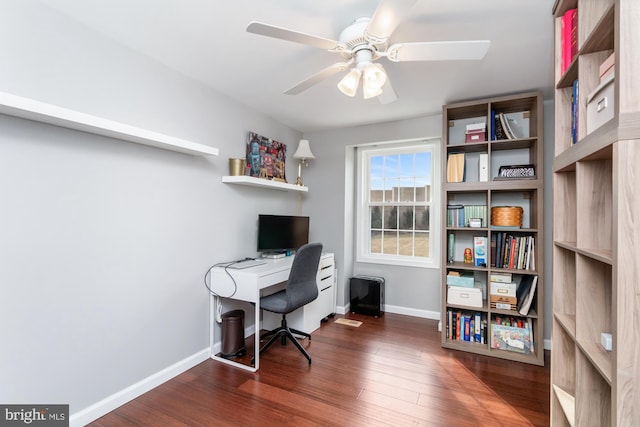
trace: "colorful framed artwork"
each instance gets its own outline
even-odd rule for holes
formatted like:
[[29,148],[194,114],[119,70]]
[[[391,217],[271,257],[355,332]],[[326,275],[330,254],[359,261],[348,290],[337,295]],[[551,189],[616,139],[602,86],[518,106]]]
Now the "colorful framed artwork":
[[253,132],[249,132],[246,147],[246,161],[247,175],[261,178],[286,182],[285,170],[286,150],[286,145],[278,141],[265,137]]

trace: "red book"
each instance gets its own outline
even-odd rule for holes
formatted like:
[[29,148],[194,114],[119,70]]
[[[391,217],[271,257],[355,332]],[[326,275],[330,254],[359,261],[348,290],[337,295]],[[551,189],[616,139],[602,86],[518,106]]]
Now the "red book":
[[573,61],[577,54],[578,48],[578,16],[577,9],[572,9],[570,14],[571,22],[571,57],[570,61]]
[[[577,53],[577,9],[570,9],[565,12],[561,18],[561,73],[564,75],[568,68],[572,60],[572,37],[575,37],[576,42],[575,47]],[[574,32],[571,28],[575,28]]]
[[513,269],[514,267],[514,263],[516,251],[516,240],[515,238],[511,240],[511,245],[509,261],[509,269]]

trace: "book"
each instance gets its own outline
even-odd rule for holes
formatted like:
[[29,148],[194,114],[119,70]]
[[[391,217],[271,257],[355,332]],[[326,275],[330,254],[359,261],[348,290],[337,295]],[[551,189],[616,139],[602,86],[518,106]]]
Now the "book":
[[565,74],[577,52],[577,27],[578,23],[577,18],[577,9],[573,8],[566,11],[561,18],[561,70],[562,74]]
[[495,142],[496,138],[496,124],[495,126],[496,120],[495,122],[496,115],[495,110],[492,109],[490,112],[490,126],[491,124],[490,133],[490,140]]
[[497,243],[497,235],[494,233],[491,234],[490,247],[490,266],[492,267],[496,267],[495,263],[496,259]]
[[509,259],[508,265],[509,265],[508,269],[513,269],[514,267],[514,262],[516,251],[517,239],[513,236],[510,242]]
[[463,335],[464,341],[470,341],[470,323],[471,319],[470,316],[466,315],[464,317],[464,337]]
[[504,324],[492,323],[491,327],[492,331],[491,338],[491,348],[504,350],[526,354],[530,354],[531,350],[530,337],[529,329],[525,329],[524,327],[518,327],[516,321],[512,324],[509,318]]
[[[528,287],[526,295],[522,295],[522,300],[518,297],[518,305],[517,309],[520,314],[526,316],[530,309],[535,295],[537,284],[538,276],[525,276],[528,277],[532,277],[530,284]],[[520,287],[524,283],[524,279],[522,280]]]
[[481,236],[474,236],[473,241],[474,239],[474,266],[487,266],[487,237]]
[[447,182],[464,182],[465,157],[465,153],[453,153],[449,155],[447,161]]
[[512,117],[504,115],[507,121],[507,124],[510,131],[513,135],[515,139],[518,139],[525,138],[525,134],[522,128],[516,119]]
[[494,139],[492,140],[503,140],[508,139],[502,126],[501,120],[500,119],[500,115],[497,113],[493,112],[494,116],[493,121],[494,127],[493,125],[494,133]]
[[449,204],[447,207],[447,227],[465,227],[465,207],[462,205],[453,204]]
[[497,268],[501,268],[502,266],[502,261],[501,256],[503,249],[503,234],[505,233],[498,232],[500,233],[496,233],[496,253],[494,259],[495,267]]
[[515,139],[515,138],[511,130],[508,126],[508,121],[506,117],[503,113],[499,113],[498,115],[504,133],[506,137],[506,139]]
[[572,90],[571,113],[571,140],[572,144],[577,144],[578,120],[578,108],[579,84],[577,78],[572,85]]

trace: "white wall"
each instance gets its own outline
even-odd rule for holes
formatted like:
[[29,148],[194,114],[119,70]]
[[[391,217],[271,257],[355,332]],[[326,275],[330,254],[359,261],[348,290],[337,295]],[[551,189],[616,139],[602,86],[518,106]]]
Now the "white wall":
[[[440,311],[440,270],[410,267],[401,267],[353,262],[353,248],[344,245],[345,237],[352,236],[354,232],[350,218],[353,207],[353,194],[348,193],[353,186],[351,173],[345,171],[352,163],[349,147],[359,144],[410,139],[441,137],[441,115],[408,120],[305,134],[305,138],[309,139],[316,159],[305,172],[305,180],[310,186],[310,191],[303,209],[322,219],[322,225],[316,221],[310,226],[320,228],[326,245],[335,249],[338,271],[338,306],[345,306],[348,302],[348,279],[355,274],[363,274],[381,276],[385,278],[385,303],[388,308],[393,306],[393,311],[437,319]],[[330,222],[334,227],[326,227]],[[347,194],[341,191],[346,187]]]
[[[348,279],[355,274],[380,275],[386,279],[386,305],[396,312],[424,317],[439,319],[440,308],[440,269],[430,269],[359,263],[355,263],[353,255],[355,250],[350,239],[354,233],[352,220],[354,197],[353,178],[349,171],[354,161],[350,146],[382,141],[393,141],[417,138],[442,137],[442,115],[435,115],[408,120],[305,134],[305,138],[309,140],[316,159],[305,172],[305,183],[310,184],[310,192],[304,207],[305,211],[321,219],[322,223],[312,222],[312,228],[322,235],[325,243],[335,250],[338,269],[338,306],[346,306],[349,302]],[[548,341],[551,335],[551,302],[552,280],[551,274],[552,222],[552,171],[553,149],[553,102],[548,101],[544,103],[545,182],[544,207],[545,227],[545,248],[543,252],[545,264],[545,319],[544,338]]]
[[[0,115],[0,267],[2,346],[0,353],[0,403],[68,403],[73,414],[209,347],[208,296],[201,279],[212,263],[255,255],[257,213],[297,213],[298,195],[222,184],[219,177],[228,174],[228,158],[243,156],[246,132],[255,131],[288,144],[290,156],[302,134],[260,114],[80,26],[32,0],[3,1],[0,22],[0,90],[220,148],[220,156],[208,158],[191,156]],[[288,177],[296,176],[296,167],[291,160],[287,168]],[[247,324],[252,324],[251,311],[247,307]]]

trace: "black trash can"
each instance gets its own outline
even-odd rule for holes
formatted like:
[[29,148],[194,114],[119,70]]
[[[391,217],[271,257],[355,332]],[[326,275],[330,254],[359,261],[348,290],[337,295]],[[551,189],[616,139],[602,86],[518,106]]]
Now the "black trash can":
[[247,352],[244,343],[244,310],[232,310],[222,315],[221,352],[221,356],[225,358],[232,358],[242,356]]

